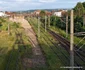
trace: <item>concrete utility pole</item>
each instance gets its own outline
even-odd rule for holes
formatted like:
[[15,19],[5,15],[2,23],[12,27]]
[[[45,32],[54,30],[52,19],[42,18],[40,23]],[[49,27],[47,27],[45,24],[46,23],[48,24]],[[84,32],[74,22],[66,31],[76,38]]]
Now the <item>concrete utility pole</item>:
[[10,26],[8,22],[8,35],[10,35]]
[[73,48],[74,40],[73,42],[74,38],[73,36],[74,34],[74,23],[73,14],[73,10],[71,10],[71,16],[70,29],[70,66],[73,67],[69,70],[74,70],[73,66],[74,68],[74,46]]
[[50,28],[50,14],[48,17],[48,25]]
[[54,30],[56,27],[56,17],[55,15],[54,24]]
[[85,26],[85,14],[83,17],[83,26]]
[[39,20],[40,22],[40,17],[38,17],[38,37],[40,37],[40,25]]
[[68,36],[68,13],[66,16],[66,39]]
[[47,22],[47,16],[45,16],[45,33],[46,31],[46,30],[47,26],[46,28]]

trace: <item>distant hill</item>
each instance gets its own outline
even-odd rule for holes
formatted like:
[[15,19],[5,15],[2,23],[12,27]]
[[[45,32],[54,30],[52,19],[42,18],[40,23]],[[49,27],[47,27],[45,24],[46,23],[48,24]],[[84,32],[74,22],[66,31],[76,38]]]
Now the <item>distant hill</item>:
[[32,10],[20,11],[15,11],[18,13],[28,13],[33,12],[37,10],[42,10],[51,11],[56,10],[54,11],[63,10],[71,10],[69,9],[34,9],[36,10]]

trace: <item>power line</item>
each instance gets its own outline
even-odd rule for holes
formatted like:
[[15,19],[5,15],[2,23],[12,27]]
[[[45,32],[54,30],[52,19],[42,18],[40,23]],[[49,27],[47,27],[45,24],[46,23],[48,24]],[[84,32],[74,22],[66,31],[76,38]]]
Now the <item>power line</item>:
[[84,38],[80,40],[80,42],[76,45],[77,47],[80,43],[81,42],[85,39],[85,36]]
[[85,43],[81,46],[80,47],[80,48],[74,51],[79,51],[85,44]]

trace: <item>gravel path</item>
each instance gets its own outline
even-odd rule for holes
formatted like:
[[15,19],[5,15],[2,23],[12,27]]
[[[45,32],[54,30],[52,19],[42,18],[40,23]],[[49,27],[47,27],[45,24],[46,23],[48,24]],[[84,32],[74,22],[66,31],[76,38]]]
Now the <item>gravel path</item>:
[[19,19],[15,18],[17,19],[12,19],[12,18],[9,20],[13,21],[22,23],[21,24],[21,25],[25,30],[26,35],[28,36],[31,43],[33,47],[32,52],[33,50],[33,57],[31,58],[24,58],[23,61],[25,66],[28,67],[41,67],[46,66],[45,61],[45,59],[43,55],[39,45],[38,44],[38,43],[35,33],[32,28],[30,24],[29,25],[28,21],[22,18],[17,18]]

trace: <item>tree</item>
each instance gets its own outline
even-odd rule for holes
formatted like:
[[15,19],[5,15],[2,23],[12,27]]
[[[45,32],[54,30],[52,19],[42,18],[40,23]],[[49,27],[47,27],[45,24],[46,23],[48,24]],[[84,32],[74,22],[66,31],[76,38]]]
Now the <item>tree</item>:
[[74,18],[74,24],[75,32],[81,32],[83,28],[83,18],[82,17],[78,17],[78,16]]
[[46,15],[45,11],[43,10],[41,10],[40,15],[42,17]]
[[54,22],[56,22],[55,18],[57,17],[55,16],[51,16],[51,25],[55,25],[56,23]]
[[0,20],[0,28],[2,26],[2,22]]
[[79,1],[74,9],[75,15],[82,16],[84,12],[84,8],[82,3],[80,2]]
[[44,10],[41,10],[40,14],[39,14],[41,18],[41,20],[40,18],[41,22],[45,23],[44,22],[45,20],[45,16],[46,14]]
[[65,23],[62,22],[60,18],[55,16],[51,16],[51,25],[56,26],[60,28],[65,30]]
[[84,8],[85,10],[85,2],[82,3]]
[[82,28],[82,25],[78,22],[74,24],[74,28],[75,32],[81,32]]
[[82,26],[83,28],[83,17],[79,17],[77,15],[74,19],[74,23],[75,23],[79,22]]
[[83,4],[84,10],[84,15],[85,13],[85,2],[81,3]]

